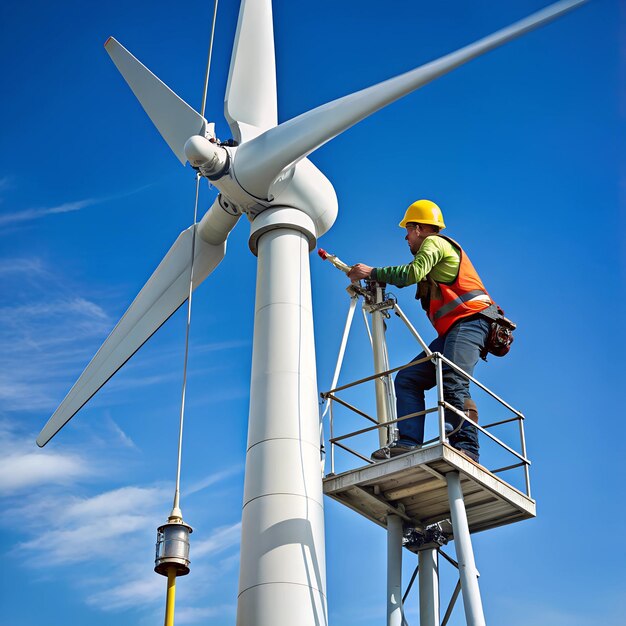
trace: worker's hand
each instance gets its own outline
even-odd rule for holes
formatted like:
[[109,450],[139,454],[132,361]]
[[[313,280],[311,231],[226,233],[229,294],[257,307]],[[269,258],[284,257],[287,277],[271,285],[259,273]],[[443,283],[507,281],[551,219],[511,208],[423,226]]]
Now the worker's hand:
[[352,281],[356,281],[364,278],[368,278],[373,270],[373,267],[360,263],[356,263],[352,268],[348,274],[348,276]]

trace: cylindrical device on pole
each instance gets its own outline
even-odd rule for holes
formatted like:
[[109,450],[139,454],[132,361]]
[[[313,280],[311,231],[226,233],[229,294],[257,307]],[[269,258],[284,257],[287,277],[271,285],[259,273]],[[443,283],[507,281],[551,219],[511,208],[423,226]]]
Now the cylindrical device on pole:
[[419,578],[419,592],[420,626],[439,626],[440,605],[438,563],[438,553],[437,549],[425,549],[418,552]]
[[465,615],[468,626],[485,626],[485,621],[478,582],[478,573],[476,568],[461,484],[459,472],[449,472],[446,476],[454,536],[454,540],[459,570]]
[[403,532],[402,519],[396,515],[388,515],[387,521],[387,626],[403,626],[402,590],[402,550]]
[[155,572],[165,576],[169,576],[169,572],[173,569],[177,576],[183,576],[189,574],[189,536],[193,531],[191,527],[183,522],[175,521],[177,522],[169,522],[161,526],[157,530],[157,537],[155,561]]
[[[377,378],[375,382],[377,417],[380,425],[396,418],[395,393],[391,376],[387,375],[383,378]],[[380,310],[372,310],[371,314],[372,322],[372,338],[375,374],[389,370],[389,363],[386,345],[385,330],[383,314]],[[379,443],[381,447],[396,439],[397,424],[395,424],[388,428],[379,428]],[[384,297],[383,287],[375,284],[375,303],[380,304]]]
[[237,619],[237,626],[327,626],[323,501],[320,465],[319,419],[309,263],[309,253],[314,237],[313,221],[300,211],[280,208],[267,210],[257,216],[252,225],[251,246],[258,256],[258,266],[252,363],[250,409],[242,523],[241,557]]

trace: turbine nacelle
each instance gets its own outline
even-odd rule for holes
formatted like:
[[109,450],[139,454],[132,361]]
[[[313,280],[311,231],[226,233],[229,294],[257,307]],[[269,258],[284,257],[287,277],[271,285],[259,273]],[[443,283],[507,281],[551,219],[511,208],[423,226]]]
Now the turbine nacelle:
[[184,146],[184,152],[191,166],[199,170],[201,174],[211,180],[216,180],[225,175],[229,168],[230,160],[229,154],[225,148],[201,135],[194,135],[188,139]]
[[[248,178],[241,182],[238,176],[240,168],[245,172],[255,171],[248,162],[250,158],[238,158],[237,147],[224,147],[200,135],[194,135],[187,140],[184,147],[185,154],[190,164],[213,183],[221,191],[222,203],[229,204],[231,208],[222,206],[223,210],[228,214],[244,212],[251,221],[260,213],[267,209],[281,206],[300,210],[312,219],[315,229],[314,237],[322,236],[334,223],[338,209],[337,197],[331,183],[308,159],[304,159],[294,166],[283,171],[269,185],[265,184],[260,188],[266,190],[260,197],[248,193],[246,187],[257,182]],[[201,223],[199,234],[204,238],[204,230]],[[258,160],[263,155],[254,154],[254,160]],[[207,241],[213,243],[214,239],[212,235]]]

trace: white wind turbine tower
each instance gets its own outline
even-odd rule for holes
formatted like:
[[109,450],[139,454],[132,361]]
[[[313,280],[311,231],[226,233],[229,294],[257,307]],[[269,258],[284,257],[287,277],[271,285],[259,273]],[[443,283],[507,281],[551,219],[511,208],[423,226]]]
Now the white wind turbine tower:
[[237,624],[241,626],[319,626],[327,624],[322,478],[320,472],[319,420],[309,263],[309,252],[333,224],[339,207],[332,184],[306,157],[316,149],[371,114],[464,63],[582,4],[584,0],[563,0],[481,40],[416,69],[277,124],[276,80],[271,0],[242,0],[225,98],[225,114],[237,145],[221,145],[213,136],[213,127],[111,37],[104,47],[163,137],[183,165],[188,161],[221,192],[207,213],[180,236],[41,432],[36,443],[43,447],[188,298],[192,243],[194,239],[193,285],[194,289],[218,266],[226,251],[226,238],[243,213],[251,223],[249,246],[258,259],[248,439],[246,461]]

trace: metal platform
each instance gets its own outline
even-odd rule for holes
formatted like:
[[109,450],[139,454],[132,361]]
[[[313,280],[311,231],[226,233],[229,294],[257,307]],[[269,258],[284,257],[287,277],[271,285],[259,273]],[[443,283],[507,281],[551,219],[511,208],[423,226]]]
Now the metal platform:
[[362,467],[336,475],[328,475],[324,480],[324,493],[386,529],[386,515],[395,514],[419,528],[443,521],[451,539],[453,534],[449,521],[451,516],[445,474],[458,470],[460,475],[470,532],[474,533],[534,517],[536,513],[536,502],[487,470],[444,443],[411,452],[395,458]]

